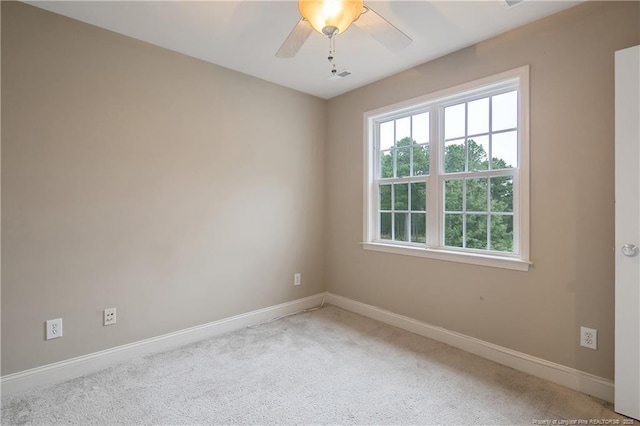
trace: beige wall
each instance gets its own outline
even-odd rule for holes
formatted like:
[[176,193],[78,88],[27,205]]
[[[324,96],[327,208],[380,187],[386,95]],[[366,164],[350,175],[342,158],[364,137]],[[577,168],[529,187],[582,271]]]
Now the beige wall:
[[[324,291],[324,161],[325,101],[19,3],[2,2],[2,375],[158,335]],[[44,342],[44,320],[59,317],[64,319],[64,338]],[[118,308],[118,324],[102,327],[102,309],[109,307]],[[303,286],[293,287],[293,273],[302,272]]]
[[[331,292],[570,367],[612,379],[614,344],[614,163],[614,51],[640,43],[639,2],[587,3],[328,101],[327,154],[328,214],[327,239],[327,284]],[[362,240],[363,112],[520,66],[530,64],[531,96],[531,257],[535,266],[527,273],[366,251],[358,244]],[[599,347],[597,351],[579,347],[579,329],[581,325],[599,329]]]

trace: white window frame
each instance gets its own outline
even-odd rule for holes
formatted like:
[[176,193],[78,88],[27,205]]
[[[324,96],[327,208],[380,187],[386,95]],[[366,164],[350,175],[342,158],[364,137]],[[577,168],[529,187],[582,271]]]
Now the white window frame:
[[[363,249],[376,251],[522,271],[527,271],[532,263],[529,258],[529,221],[530,215],[529,190],[529,65],[498,74],[364,113],[364,150]],[[474,96],[485,97],[496,91],[518,88],[518,168],[507,169],[504,174],[513,175],[514,195],[514,253],[506,253],[484,250],[456,249],[442,246],[444,227],[443,220],[444,198],[442,192],[444,180],[455,178],[456,174],[443,174],[443,159],[440,152],[443,145],[444,107],[455,103],[471,101]],[[430,110],[430,175],[416,177],[427,182],[427,205],[432,207],[427,207],[427,243],[423,244],[391,241],[378,239],[379,226],[377,178],[378,174],[377,131],[379,123],[392,119],[422,112]],[[497,172],[478,172],[479,176]]]

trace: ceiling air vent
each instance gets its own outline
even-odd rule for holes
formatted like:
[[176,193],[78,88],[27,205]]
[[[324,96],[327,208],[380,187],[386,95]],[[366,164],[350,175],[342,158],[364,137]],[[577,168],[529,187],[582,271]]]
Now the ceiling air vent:
[[503,6],[506,8],[511,8],[516,6],[524,2],[526,0],[502,0]]
[[329,80],[337,80],[348,77],[348,76],[352,74],[349,70],[344,69],[344,70],[339,71],[336,73],[328,77]]

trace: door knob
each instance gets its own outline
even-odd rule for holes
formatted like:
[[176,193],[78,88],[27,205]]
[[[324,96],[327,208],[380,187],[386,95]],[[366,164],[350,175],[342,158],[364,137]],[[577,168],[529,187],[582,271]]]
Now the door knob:
[[639,251],[637,245],[631,244],[625,244],[627,245],[622,246],[622,252],[625,256],[632,257],[637,256]]

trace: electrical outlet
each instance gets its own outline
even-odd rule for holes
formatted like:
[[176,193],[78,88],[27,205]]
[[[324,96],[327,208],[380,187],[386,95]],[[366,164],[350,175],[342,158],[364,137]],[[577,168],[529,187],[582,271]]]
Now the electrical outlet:
[[104,321],[103,325],[106,326],[116,324],[116,308],[108,308],[104,310]]
[[294,276],[294,286],[300,286],[301,284],[301,274],[299,273],[295,273]]
[[47,320],[46,323],[46,340],[58,338],[63,336],[62,318],[57,319]]
[[597,330],[585,327],[581,327],[580,332],[580,345],[591,349],[596,350],[597,348]]

